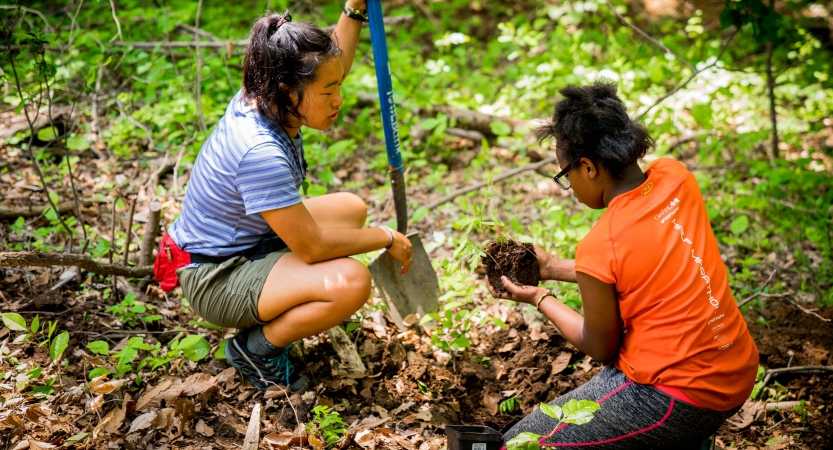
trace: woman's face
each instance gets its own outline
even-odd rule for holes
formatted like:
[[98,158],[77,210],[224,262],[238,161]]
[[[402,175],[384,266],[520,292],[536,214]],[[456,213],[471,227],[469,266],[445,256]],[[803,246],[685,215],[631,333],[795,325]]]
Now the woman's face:
[[579,202],[593,209],[601,209],[605,207],[603,199],[603,188],[600,184],[599,171],[599,166],[587,158],[582,158],[573,164],[574,161],[569,160],[561,149],[557,147],[556,152],[558,158],[559,166],[563,169],[572,164],[571,170],[568,173],[571,189],[574,195]]
[[[302,101],[298,108],[301,118],[301,125],[320,130],[328,130],[337,118],[339,109],[343,103],[340,90],[344,75],[341,58],[330,58],[329,60],[321,64],[316,71],[316,81],[306,87]],[[293,102],[298,100],[294,97]]]

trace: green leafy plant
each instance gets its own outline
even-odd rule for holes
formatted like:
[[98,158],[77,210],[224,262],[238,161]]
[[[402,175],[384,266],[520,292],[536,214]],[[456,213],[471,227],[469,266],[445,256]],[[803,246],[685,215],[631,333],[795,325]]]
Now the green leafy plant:
[[27,324],[24,318],[19,313],[1,313],[0,317],[6,327],[13,331],[19,331],[24,333],[17,336],[12,342],[14,344],[21,344],[27,342],[30,337],[40,336],[44,339],[39,343],[39,346],[49,345],[49,355],[52,360],[57,362],[60,358],[67,347],[69,342],[69,333],[65,331],[59,334],[53,340],[52,337],[58,325],[58,321],[49,321],[47,327],[41,327],[38,314],[33,318],[31,324]]
[[347,433],[347,425],[340,416],[338,412],[327,406],[320,405],[313,408],[311,412],[313,416],[312,420],[306,424],[306,430],[308,434],[315,436],[320,436],[325,441],[327,448],[331,448]]
[[502,401],[499,405],[499,412],[502,414],[512,414],[515,410],[522,402],[520,399],[515,396],[513,396]]
[[[600,410],[600,405],[596,402],[588,400],[579,400],[573,399],[565,403],[563,407],[542,403],[540,404],[540,408],[543,413],[558,421],[558,425],[564,423],[568,423],[578,425],[583,425],[593,420],[595,411]],[[539,450],[541,447],[539,441],[542,436],[531,432],[524,432],[509,440],[506,444],[507,450]]]
[[[104,341],[94,341],[87,344],[87,348],[95,354],[110,357],[115,360],[114,371],[120,376],[132,371],[141,372],[145,367],[149,367],[151,371],[168,364],[175,358],[184,357],[192,361],[200,361],[210,353],[210,344],[202,335],[188,335],[183,337],[179,336],[170,341],[166,347],[160,343],[150,344],[144,342],[144,337],[139,336],[130,338],[126,346],[112,356],[108,343]],[[104,367],[97,367],[91,371],[89,375],[90,379],[113,371]],[[148,352],[147,356],[140,358],[140,351]],[[134,362],[140,359],[139,365],[134,368]]]
[[162,319],[162,315],[144,315],[150,310],[155,309],[155,307],[136,300],[136,295],[131,291],[118,303],[107,308],[106,312],[114,314],[120,322],[132,327],[136,325],[139,320],[147,322],[157,321]]

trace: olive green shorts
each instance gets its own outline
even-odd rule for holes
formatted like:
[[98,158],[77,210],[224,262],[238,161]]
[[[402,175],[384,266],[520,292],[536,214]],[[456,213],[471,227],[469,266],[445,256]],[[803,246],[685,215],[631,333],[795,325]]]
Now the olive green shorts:
[[193,268],[182,268],[177,271],[177,276],[185,297],[195,312],[208,322],[224,328],[243,328],[253,325],[266,323],[259,318],[257,305],[267,277],[278,259],[289,252],[289,250],[273,252],[260,259],[250,260],[243,256],[234,257],[219,264],[205,263]]

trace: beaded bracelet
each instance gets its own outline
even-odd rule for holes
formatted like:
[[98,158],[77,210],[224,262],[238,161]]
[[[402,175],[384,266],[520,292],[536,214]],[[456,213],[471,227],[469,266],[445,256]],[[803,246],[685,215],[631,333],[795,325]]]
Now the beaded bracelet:
[[345,3],[343,10],[344,14],[351,19],[366,23],[369,21],[368,17],[368,13],[366,10],[362,10],[354,8]]
[[552,290],[549,290],[541,296],[536,305],[536,310],[537,308],[540,312],[540,306],[542,302],[545,298],[550,297],[550,296],[557,299],[557,298],[555,294]]

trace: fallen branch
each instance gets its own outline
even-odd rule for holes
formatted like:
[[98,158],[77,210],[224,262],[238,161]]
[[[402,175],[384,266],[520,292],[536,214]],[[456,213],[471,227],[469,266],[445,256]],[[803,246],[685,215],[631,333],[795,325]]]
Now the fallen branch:
[[[49,205],[44,205],[40,206],[0,206],[0,219],[15,219],[18,217],[34,217],[44,214],[48,209],[53,208]],[[61,214],[73,211],[75,209],[75,205],[73,201],[66,201],[58,204],[58,213]],[[91,200],[81,200],[79,203],[84,206],[90,206],[98,202]]]
[[[740,308],[756,298],[760,296],[764,295],[763,290],[769,285],[777,271],[777,269],[774,269],[766,281],[761,287],[759,291],[753,294],[742,301],[738,303],[738,308]],[[776,294],[774,295],[782,296],[791,295],[789,294]],[[774,294],[764,294],[767,296],[770,296]]]
[[796,302],[790,299],[788,299],[788,301],[798,308],[804,313],[812,315],[825,322],[831,322],[831,319],[829,319],[825,318],[813,311],[805,308]]
[[358,353],[355,345],[350,339],[346,332],[340,326],[336,326],[327,330],[327,334],[335,351],[338,355],[341,362],[344,366],[348,373],[357,373],[362,374],[367,372],[366,366],[363,363]]
[[143,266],[152,264],[153,258],[153,252],[156,245],[156,238],[158,234],[162,207],[161,203],[157,201],[150,202],[148,220],[141,244],[140,252],[139,265]]
[[0,252],[0,267],[19,267],[36,266],[40,267],[61,266],[75,266],[96,274],[122,276],[132,278],[141,278],[151,276],[153,272],[153,266],[127,267],[120,265],[97,262],[87,255],[83,255],[63,253],[17,252]]
[[536,170],[547,164],[556,162],[557,158],[553,155],[537,162],[528,164],[514,169],[508,170],[496,176],[492,177],[490,181],[482,181],[454,191],[436,200],[421,207],[430,210],[434,209],[452,200],[457,197],[482,188],[486,186],[491,182],[492,184],[497,183],[514,176],[527,171]]
[[762,382],[761,388],[759,392],[759,397],[763,392],[763,387],[765,387],[774,375],[792,372],[795,373],[808,373],[833,372],[833,366],[799,366],[795,367],[791,367],[771,369],[767,370],[766,374]]

